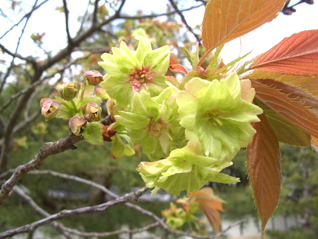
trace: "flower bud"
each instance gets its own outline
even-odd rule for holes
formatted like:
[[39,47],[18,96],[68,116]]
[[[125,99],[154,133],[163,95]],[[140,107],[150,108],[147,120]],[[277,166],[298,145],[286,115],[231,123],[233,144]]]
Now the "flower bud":
[[104,141],[111,141],[111,137],[115,135],[117,132],[117,131],[113,129],[108,127],[109,126],[104,126],[102,130],[102,133]]
[[101,118],[101,108],[98,104],[94,103],[89,103],[85,105],[84,105],[80,108],[83,114],[85,119],[89,122],[95,121],[99,121]]
[[105,89],[101,88],[96,88],[95,91],[95,95],[103,99],[108,99],[110,98],[107,93]]
[[88,85],[93,85],[95,86],[100,84],[103,80],[103,75],[99,72],[95,70],[91,70],[93,71],[86,71],[83,76],[84,80],[86,81]]
[[69,127],[72,133],[77,136],[81,135],[86,128],[86,124],[87,122],[83,117],[79,116],[74,116],[70,119],[69,120]]
[[59,107],[59,104],[57,102],[50,99],[44,100],[46,99],[42,99],[40,103],[40,105],[42,105],[41,113],[46,119],[47,120],[53,119],[56,115],[58,111]]
[[76,87],[76,84],[78,83],[69,82],[67,83],[60,84],[55,87],[56,90],[58,90],[60,97],[65,100],[70,101],[76,97],[78,91]]

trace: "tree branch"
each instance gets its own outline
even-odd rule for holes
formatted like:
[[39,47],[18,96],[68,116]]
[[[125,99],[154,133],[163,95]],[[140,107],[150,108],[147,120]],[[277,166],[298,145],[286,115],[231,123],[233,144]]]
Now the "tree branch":
[[[22,189],[18,186],[16,186],[15,188],[14,186],[13,192],[20,196],[23,200],[30,204],[31,207],[39,214],[45,217],[47,217],[51,216],[50,214],[37,205],[35,201],[29,196],[24,193]],[[51,222],[51,225],[58,231],[63,234],[63,235],[69,239],[75,239],[73,236],[69,235],[68,231],[67,233],[64,226],[60,223],[58,223],[54,221],[55,222]]]
[[169,0],[171,4],[175,10],[175,11],[180,17],[182,21],[190,33],[191,32],[193,34],[199,44],[201,41],[201,40],[198,35],[194,32],[192,28],[190,27],[181,11],[179,10],[177,4],[173,1],[175,0]]
[[[38,0],[36,0],[32,8],[31,14],[27,16],[26,21],[22,29],[20,36],[19,36],[15,51],[14,55],[16,55],[18,51],[22,37],[24,34],[25,29],[29,21],[31,15],[37,4]],[[1,81],[0,90],[0,95],[6,82],[7,77],[9,76],[12,69],[14,65],[15,56],[13,56],[12,60],[5,76]]]
[[69,29],[69,11],[67,5],[67,1],[65,0],[63,0],[64,11],[65,19],[65,25],[67,36],[68,41],[68,45],[71,46],[72,44],[72,40]]
[[95,3],[93,15],[93,18],[92,25],[96,25],[97,21],[98,7],[98,2],[100,1],[96,0]]
[[[168,16],[173,15],[177,13],[176,11],[172,11],[172,12],[158,14],[154,14],[138,16],[124,16],[120,15],[119,18],[122,19],[132,19],[137,20],[137,19],[154,18],[164,16]],[[203,4],[200,4],[200,5],[189,7],[191,8],[188,8],[184,9],[178,11],[182,12],[180,13],[192,10],[203,6]]]
[[0,234],[0,238],[3,238],[26,232],[31,232],[35,230],[37,228],[41,226],[54,221],[60,219],[71,216],[76,215],[93,212],[101,212],[117,204],[121,204],[127,202],[138,201],[139,197],[143,195],[148,189],[149,188],[143,188],[136,191],[130,193],[111,201],[97,205],[80,208],[72,210],[64,210],[58,213],[37,221],[33,223],[11,230],[1,233]]
[[33,12],[39,8],[44,4],[50,0],[46,0],[44,1],[37,6],[31,9],[31,11],[27,13],[15,24],[0,37],[0,40],[7,35],[10,31],[21,23],[25,18],[29,18]]
[[2,186],[0,193],[0,206],[6,198],[11,194],[13,188],[21,178],[22,178],[30,171],[36,169],[40,169],[45,158],[51,155],[55,154],[71,149],[74,144],[84,139],[83,137],[74,135],[70,133],[67,137],[54,142],[45,143],[42,147],[40,151],[31,161],[24,165],[17,167],[14,173]]
[[[220,237],[224,235],[227,231],[236,226],[244,222],[243,221],[243,220],[237,222],[233,224],[228,226],[227,228],[216,235],[211,237],[212,236],[199,236],[181,232],[173,230],[166,225],[164,221],[157,216],[151,212],[140,207],[134,204],[127,202],[125,205],[138,211],[143,214],[148,216],[155,220],[163,229],[173,234],[181,236],[187,236],[194,237],[200,239],[211,239]],[[88,180],[71,175],[69,175],[49,170],[44,170],[42,171],[33,171],[29,173],[32,174],[48,174],[52,176],[59,177],[65,179],[71,180],[89,185],[93,187],[95,187],[101,190],[111,196],[117,199],[119,198],[119,196],[109,190],[104,186]]]
[[[0,193],[0,206],[6,198],[10,196],[13,188],[21,178],[23,178],[26,174],[32,170],[36,169],[40,169],[43,163],[44,159],[51,155],[60,153],[70,149],[74,149],[74,144],[79,142],[85,139],[81,136],[76,136],[70,133],[67,137],[54,142],[50,142],[43,144],[43,145],[40,151],[31,161],[26,164],[18,166],[14,173],[2,186]],[[107,120],[104,119],[103,122],[111,122],[111,115],[106,117]]]
[[88,11],[90,4],[90,0],[88,2],[88,3],[87,7],[83,16],[79,30],[78,30],[76,35],[77,35],[81,32],[82,32],[83,27],[88,13]]

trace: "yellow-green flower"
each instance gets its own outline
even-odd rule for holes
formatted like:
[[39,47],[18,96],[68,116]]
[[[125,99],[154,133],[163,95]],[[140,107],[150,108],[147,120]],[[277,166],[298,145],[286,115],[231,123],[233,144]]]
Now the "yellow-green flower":
[[139,92],[143,89],[150,93],[151,96],[156,96],[160,94],[161,91],[167,87],[165,75],[167,71],[169,64],[170,49],[168,45],[152,51],[150,40],[144,37],[138,36],[139,43],[137,51],[130,50],[124,42],[121,42],[119,48],[112,48],[113,55],[106,53],[100,57],[104,60],[98,64],[104,68],[107,73],[104,78],[106,80],[100,84],[107,92],[114,102],[125,107],[129,105],[134,94]]

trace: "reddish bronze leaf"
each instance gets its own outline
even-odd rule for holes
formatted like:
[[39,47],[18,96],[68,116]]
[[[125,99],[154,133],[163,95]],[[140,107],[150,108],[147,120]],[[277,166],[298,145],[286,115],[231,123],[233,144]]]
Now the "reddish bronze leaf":
[[262,79],[258,80],[253,80],[263,85],[276,89],[281,93],[288,95],[288,98],[297,101],[301,102],[303,106],[310,110],[310,111],[318,116],[318,98],[317,98],[306,92],[302,90],[297,87],[292,86],[279,82],[269,79]]
[[318,98],[318,76],[301,76],[287,75],[273,72],[261,71],[255,70],[257,71],[253,71],[246,76],[245,78],[252,79],[270,79],[284,83],[293,86],[295,86],[305,91]]
[[284,74],[302,76],[311,76],[318,75],[318,30],[311,30],[309,31],[305,31],[295,34],[288,38],[286,38],[274,47],[258,58],[252,65],[251,69],[255,69],[265,71],[275,72]]
[[295,125],[302,130],[311,135],[318,138],[318,117],[312,112],[315,112],[315,109],[308,109],[303,102],[290,98],[289,95],[283,93],[279,90],[261,83],[251,79],[252,86],[256,91],[256,97],[277,113]]
[[282,142],[291,145],[296,146],[307,147],[311,145],[310,140],[311,136],[281,116],[266,105],[260,101],[256,99],[256,101],[257,105],[261,107],[263,110],[264,114],[277,138],[279,142]]
[[311,137],[311,148],[314,152],[318,154],[318,139],[312,136]]
[[206,9],[202,25],[202,36],[203,44],[206,50],[209,51],[222,44],[239,37],[274,19],[279,11],[284,7],[285,0],[210,0],[206,6]]
[[190,198],[188,202],[193,203],[198,203],[200,207],[208,219],[213,229],[214,233],[218,233],[220,230],[221,217],[218,211],[223,211],[222,203],[225,203],[222,199],[215,195],[214,194],[212,189],[208,187],[207,187],[200,189],[198,192],[194,193],[190,193]]
[[263,114],[259,116],[261,121],[257,123],[251,123],[257,132],[254,136],[252,143],[249,144],[247,148],[247,154],[248,156],[247,165],[249,180],[252,186],[257,209],[262,223],[262,235],[269,219],[273,213],[278,203],[280,193],[281,177],[281,161],[278,141],[265,116]]
[[168,66],[172,69],[171,70],[182,73],[188,74],[188,72],[185,68],[185,67],[179,64],[172,64]]

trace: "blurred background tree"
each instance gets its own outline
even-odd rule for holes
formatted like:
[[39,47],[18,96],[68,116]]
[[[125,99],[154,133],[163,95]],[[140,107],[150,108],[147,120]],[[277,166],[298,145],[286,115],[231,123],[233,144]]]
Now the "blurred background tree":
[[[10,177],[8,170],[29,162],[39,151],[43,143],[55,141],[68,135],[67,123],[62,120],[53,120],[48,125],[40,115],[39,100],[53,93],[53,86],[57,83],[67,81],[82,81],[82,76],[85,71],[94,69],[104,73],[97,63],[102,53],[109,52],[123,40],[132,48],[136,47],[135,36],[142,35],[150,38],[154,48],[169,44],[174,54],[171,61],[184,62],[185,58],[178,49],[180,42],[188,49],[200,42],[200,26],[191,27],[184,17],[185,12],[204,7],[207,1],[192,0],[184,1],[167,1],[163,3],[165,11],[158,12],[154,3],[150,12],[143,9],[143,5],[138,6],[139,10],[134,12],[124,6],[130,1],[120,0],[103,1],[105,0],[86,1],[86,6],[81,13],[76,7],[76,1],[64,0],[60,2],[48,1],[23,1],[7,0],[2,3],[0,10],[2,24],[0,48],[2,52],[0,76],[0,184]],[[115,188],[120,193],[130,191],[132,187],[141,187],[145,185],[136,171],[136,166],[145,157],[140,149],[136,146],[136,156],[114,160],[110,154],[110,142],[100,147],[81,142],[76,145],[79,149],[52,156],[45,161],[42,170],[51,170],[67,174],[75,175],[94,181],[108,188]],[[284,215],[304,215],[306,228],[315,228],[317,216],[313,208],[317,208],[317,183],[315,171],[317,160],[306,154],[305,149],[296,154],[294,148],[283,153],[283,159],[285,178],[282,199],[279,207]],[[38,204],[50,213],[54,213],[64,209],[82,205],[95,205],[105,201],[105,194],[99,189],[63,179],[40,174],[29,175],[21,180],[19,184]],[[227,219],[236,220],[248,215],[257,216],[247,179],[244,154],[243,150],[236,158],[232,167],[228,168],[226,173],[240,178],[242,183],[232,187],[215,184],[209,185],[229,203],[224,206]],[[116,206],[105,213],[95,214],[62,220],[65,225],[80,227],[84,227],[84,231],[112,231],[120,228],[124,224],[134,228],[149,224],[149,218],[140,214],[137,221],[133,210],[125,209],[125,217],[120,212],[124,206]],[[5,231],[41,218],[18,195],[14,194],[0,208],[0,230]],[[44,27],[51,19],[44,16],[51,14],[47,10],[54,11],[62,21],[57,20],[54,28],[47,27],[43,33],[40,22],[32,22],[33,16],[41,15]],[[142,204],[159,216],[162,209],[167,208],[168,204],[154,203]],[[48,45],[47,41],[51,43],[64,38],[62,45]],[[77,30],[72,24],[77,20]],[[104,117],[107,114],[104,101]]]

